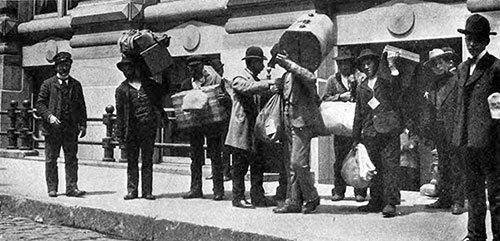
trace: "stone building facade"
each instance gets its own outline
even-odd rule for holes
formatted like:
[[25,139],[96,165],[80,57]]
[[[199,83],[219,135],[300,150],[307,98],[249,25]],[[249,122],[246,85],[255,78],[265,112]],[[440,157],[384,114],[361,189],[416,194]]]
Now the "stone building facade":
[[[388,43],[420,54],[423,62],[427,57],[427,53],[431,48],[449,45],[466,58],[466,52],[463,38],[455,29],[464,27],[466,18],[473,12],[481,12],[491,21],[493,31],[499,31],[500,5],[496,1],[466,0],[316,0],[312,1],[296,0],[30,0],[1,0],[0,6],[0,90],[1,110],[6,110],[11,99],[21,100],[34,98],[42,81],[55,72],[46,59],[59,51],[72,52],[74,62],[71,75],[82,82],[88,110],[88,117],[101,117],[106,106],[114,103],[114,89],[124,78],[114,65],[121,59],[116,40],[127,30],[134,28],[145,28],[171,35],[170,52],[175,60],[174,72],[169,73],[174,81],[174,86],[184,78],[184,60],[189,55],[202,54],[221,59],[225,66],[225,76],[229,78],[245,67],[241,59],[246,48],[252,45],[261,46],[268,55],[270,49],[286,29],[301,15],[316,11],[329,14],[335,24],[335,49],[329,54],[333,57],[339,48],[351,48],[355,53],[365,46],[380,51]],[[317,181],[324,183],[331,183],[333,176],[331,157],[333,153],[332,138],[323,137],[314,140],[312,159]],[[101,146],[80,146],[80,159],[102,159]],[[103,123],[91,122],[86,140],[100,141],[105,133]],[[325,79],[335,71],[334,61],[328,57],[317,72],[319,77]],[[500,43],[494,35],[488,50],[496,56],[500,56]],[[0,125],[2,132],[7,128],[7,117],[1,116]],[[274,78],[282,74],[278,68],[271,73]],[[1,136],[2,146],[6,145],[5,137]],[[324,86],[324,82],[320,81],[319,86]]]

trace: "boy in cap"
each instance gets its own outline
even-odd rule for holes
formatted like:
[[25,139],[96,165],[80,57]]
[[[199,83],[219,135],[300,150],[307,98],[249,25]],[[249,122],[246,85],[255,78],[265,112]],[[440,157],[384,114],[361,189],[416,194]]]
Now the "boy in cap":
[[141,153],[142,166],[141,167],[141,184],[142,198],[149,200],[154,200],[156,196],[152,195],[153,165],[152,159],[155,139],[159,121],[163,110],[162,103],[162,96],[166,91],[167,83],[160,85],[153,80],[147,77],[145,64],[142,59],[132,57],[123,55],[121,61],[117,63],[117,67],[124,75],[126,79],[116,88],[115,92],[116,110],[117,116],[116,118],[117,130],[116,134],[121,146],[125,148],[127,163],[127,193],[124,197],[125,201],[138,198],[139,170],[138,165],[139,153]]
[[37,109],[43,119],[43,133],[45,137],[46,167],[46,179],[49,197],[57,197],[58,181],[57,160],[62,146],[63,148],[65,160],[66,180],[66,196],[76,197],[84,195],[85,191],[79,190],[77,185],[78,177],[78,163],[77,154],[78,146],[77,142],[79,133],[81,138],[86,135],[86,120],[87,118],[85,100],[80,82],[73,78],[69,75],[72,63],[71,54],[67,52],[60,52],[54,56],[53,61],[55,65],[56,75],[46,80],[42,83],[36,104]]
[[[349,50],[345,50],[333,59],[336,61],[338,68],[338,72],[328,78],[326,92],[322,99],[324,101],[330,101],[353,102],[355,101],[355,91],[357,84],[354,75],[354,57]],[[331,201],[339,201],[345,198],[346,184],[341,175],[343,161],[349,152],[353,141],[351,137],[336,135],[334,138],[335,156],[334,171],[334,187],[331,192],[332,192]],[[356,202],[364,202],[368,191],[366,188],[355,188],[354,191]]]
[[[500,60],[487,52],[486,47],[490,41],[490,35],[496,35],[495,31],[491,33],[489,21],[484,17],[478,14],[473,14],[466,20],[465,29],[458,29],[458,32],[465,35],[465,43],[471,58],[461,63],[458,67],[458,99],[452,143],[461,150],[461,158],[464,164],[466,197],[469,203],[468,216],[468,235],[462,240],[487,240],[485,221],[487,210],[487,199],[489,203],[493,240],[500,240],[500,163],[498,155],[499,133],[499,121],[491,118],[487,98],[495,92],[500,92]],[[485,188],[489,189],[486,197]]]
[[[261,47],[252,46],[247,48],[244,59],[247,67],[231,81],[231,91],[229,91],[233,101],[230,122],[225,144],[231,147],[233,151],[233,199],[232,203],[234,207],[243,208],[253,208],[256,206],[270,206],[276,204],[271,200],[267,199],[264,195],[262,184],[262,173],[263,159],[259,154],[259,144],[255,142],[254,129],[256,118],[262,105],[260,95],[269,93],[275,82],[274,80],[259,79],[258,76],[264,67],[263,61],[268,59],[264,56]],[[251,188],[250,192],[252,203],[248,202],[245,197],[245,187],[244,178],[249,166],[251,175]]]
[[448,47],[434,49],[429,52],[429,60],[424,63],[424,66],[430,69],[434,75],[432,82],[428,86],[424,96],[430,115],[430,119],[427,123],[426,134],[436,143],[439,160],[438,164],[440,179],[438,186],[438,193],[439,197],[437,201],[425,206],[428,208],[438,209],[439,208],[451,208],[451,213],[457,215],[463,213],[464,203],[464,190],[462,168],[456,157],[457,150],[451,145],[451,140],[453,133],[453,121],[456,110],[457,88],[458,78],[456,68],[458,56],[456,55],[454,50]]
[[392,217],[396,216],[396,205],[400,204],[400,186],[399,182],[400,148],[400,135],[402,132],[402,124],[400,107],[401,91],[401,84],[398,77],[399,73],[395,65],[395,60],[399,54],[391,52],[387,52],[387,63],[392,75],[388,78],[384,78],[378,73],[380,60],[379,55],[375,53],[370,49],[363,49],[356,60],[356,66],[366,75],[366,79],[357,87],[355,116],[353,126],[353,147],[360,143],[364,144],[367,150],[371,160],[376,167],[377,173],[373,178],[370,187],[370,199],[368,205],[359,207],[359,210],[363,212],[378,212],[382,211],[383,217]]

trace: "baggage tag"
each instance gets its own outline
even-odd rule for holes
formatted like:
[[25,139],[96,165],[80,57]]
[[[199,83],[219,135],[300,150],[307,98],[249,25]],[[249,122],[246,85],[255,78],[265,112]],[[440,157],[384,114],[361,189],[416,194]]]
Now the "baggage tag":
[[373,110],[380,105],[380,102],[374,97],[372,97],[368,103],[368,104]]
[[273,119],[268,119],[265,124],[265,129],[266,135],[272,135],[276,133],[277,129]]

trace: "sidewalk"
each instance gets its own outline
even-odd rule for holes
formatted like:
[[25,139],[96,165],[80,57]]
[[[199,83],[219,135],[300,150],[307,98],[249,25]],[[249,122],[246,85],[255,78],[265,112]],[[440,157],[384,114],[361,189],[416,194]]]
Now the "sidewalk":
[[[424,205],[435,201],[416,192],[402,191],[402,203],[398,208],[399,215],[394,218],[383,218],[381,214],[369,214],[358,212],[357,207],[367,203],[357,203],[353,199],[336,202],[329,201],[332,185],[316,185],[322,198],[318,213],[309,215],[297,214],[273,214],[272,208],[240,209],[231,206],[231,182],[225,182],[226,200],[218,202],[212,200],[211,181],[203,180],[205,199],[184,200],[180,196],[189,189],[190,176],[174,174],[170,171],[155,171],[153,194],[157,196],[157,200],[151,201],[140,199],[125,201],[122,196],[126,193],[126,170],[115,166],[127,166],[122,163],[108,163],[110,167],[83,165],[79,166],[79,188],[88,192],[86,196],[79,198],[72,198],[62,195],[52,199],[47,196],[44,173],[44,163],[36,159],[20,159],[0,158],[0,211],[3,213],[23,216],[48,222],[95,230],[100,232],[138,240],[336,240],[391,240],[412,241],[461,240],[466,234],[467,214],[455,216],[448,211],[441,210],[437,211],[424,209]],[[64,165],[59,164],[59,193],[64,192]],[[277,182],[265,182],[264,187],[268,195],[274,195]],[[352,196],[352,189],[348,189],[347,196]],[[490,225],[488,219],[487,224],[489,230]],[[247,181],[247,191],[250,185]]]

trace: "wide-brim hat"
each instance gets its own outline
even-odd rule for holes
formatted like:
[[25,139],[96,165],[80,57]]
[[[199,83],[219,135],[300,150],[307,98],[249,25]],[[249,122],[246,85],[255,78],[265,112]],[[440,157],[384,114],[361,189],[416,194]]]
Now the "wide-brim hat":
[[473,14],[466,20],[465,29],[457,29],[458,32],[463,34],[470,35],[480,35],[485,36],[494,35],[498,34],[495,32],[491,32],[491,30],[489,22],[486,18],[481,15],[477,14]]
[[355,62],[356,66],[360,66],[359,65],[364,59],[371,58],[377,61],[379,61],[380,56],[373,51],[374,50],[368,49],[364,49],[360,52],[359,56],[355,59]]
[[250,59],[254,58],[255,59],[267,60],[268,59],[264,56],[263,51],[260,47],[254,46],[250,46],[252,47],[247,48],[245,55],[246,56],[241,59],[243,60]]
[[131,65],[135,63],[135,60],[131,57],[124,55],[122,55],[121,61],[116,64],[116,65],[119,70],[123,71],[123,66],[127,65]]
[[72,62],[71,54],[68,52],[59,52],[53,57],[52,62],[55,62],[53,63],[57,64],[68,61]]
[[445,48],[436,48],[429,51],[429,58],[424,64],[425,67],[430,67],[430,64],[434,63],[437,58],[451,58],[457,61],[458,57],[453,49],[448,47],[443,47]]
[[187,57],[186,61],[187,63],[187,65],[194,65],[203,63],[205,61],[205,57],[201,55],[195,55]]

